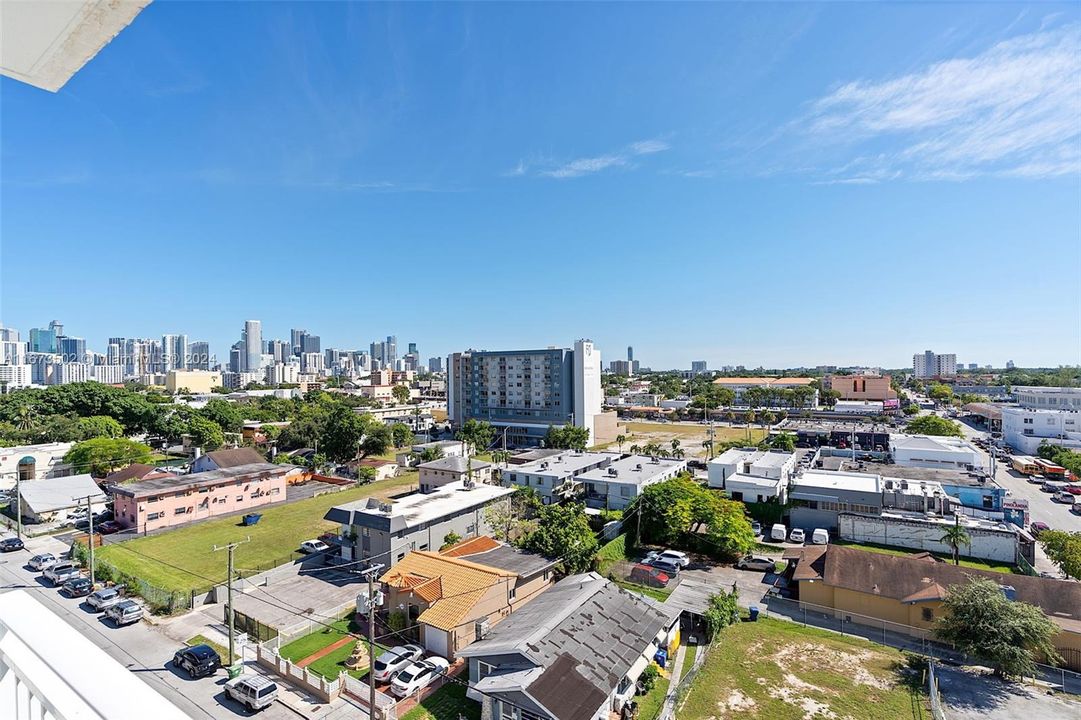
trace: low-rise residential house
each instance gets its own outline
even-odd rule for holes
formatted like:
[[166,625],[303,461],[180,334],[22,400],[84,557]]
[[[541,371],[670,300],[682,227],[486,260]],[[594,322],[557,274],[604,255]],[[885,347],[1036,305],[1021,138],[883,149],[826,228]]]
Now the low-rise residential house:
[[198,456],[192,461],[190,473],[196,473],[226,469],[265,462],[263,456],[253,449],[241,447],[233,449],[212,451]]
[[890,436],[890,451],[894,463],[902,466],[965,470],[983,466],[985,462],[983,453],[965,439],[954,437],[894,434]]
[[620,455],[611,453],[583,452],[572,450],[558,450],[554,451],[537,450],[522,454],[536,457],[525,464],[514,464],[502,473],[502,481],[506,484],[531,488],[539,495],[543,504],[550,504],[580,497],[585,490],[579,476],[593,470],[606,467]]
[[20,483],[19,488],[19,499],[23,521],[29,523],[43,523],[61,519],[71,510],[77,507],[85,507],[87,496],[91,496],[91,502],[99,507],[108,499],[90,474],[79,474]]
[[491,482],[493,466],[489,463],[475,459],[470,459],[460,456],[451,456],[418,465],[420,491],[426,493],[452,483],[463,483],[470,482],[487,484]]
[[363,459],[352,461],[347,465],[355,472],[359,473],[362,468],[370,468],[376,472],[372,480],[373,482],[387,479],[395,476],[399,467],[395,462],[384,460],[377,458],[363,458]]
[[787,500],[787,487],[796,465],[796,453],[780,450],[763,451],[753,447],[728,449],[707,465],[709,487],[724,490],[732,499],[748,502],[765,502],[775,500],[783,505]]
[[421,462],[420,456],[427,450],[435,450],[441,453],[443,457],[459,457],[464,456],[464,444],[460,441],[434,441],[432,442],[414,444],[406,451],[399,451],[396,455],[396,461],[399,466],[405,467],[416,466]]
[[795,548],[785,551],[785,558],[794,563],[793,577],[800,603],[815,611],[827,608],[848,621],[865,624],[889,622],[891,632],[906,632],[918,636],[930,637],[936,621],[942,614],[942,602],[952,586],[965,584],[974,578],[989,579],[999,584],[1007,597],[1039,606],[1060,629],[1052,642],[1070,670],[1081,671],[1081,583],[1031,576],[980,570],[938,561],[926,553],[903,556],[888,555],[835,545]]
[[115,471],[106,476],[101,483],[103,487],[116,484],[132,483],[144,480],[166,477],[177,478],[177,474],[146,464],[134,463],[124,468]]
[[543,460],[568,451],[562,449],[554,448],[535,448],[510,454],[507,460],[508,465],[523,465],[531,463],[538,460]]
[[0,448],[0,489],[8,489],[14,486],[17,478],[21,481],[36,480],[73,474],[72,466],[64,462],[63,458],[72,447],[74,443],[50,443]]
[[628,591],[593,572],[567,577],[494,627],[485,636],[458,653],[468,659],[470,683],[467,696],[481,703],[483,720],[608,720],[611,713],[619,713],[635,694],[637,680],[661,647],[672,653],[678,645],[679,611]]
[[613,461],[604,467],[591,470],[580,475],[577,479],[584,484],[586,504],[591,507],[612,510],[621,510],[627,507],[647,486],[671,479],[687,470],[687,461],[683,459],[631,455]]
[[175,477],[166,477],[125,484],[113,485],[106,488],[113,495],[115,520],[125,527],[143,532],[185,524],[193,521],[257,508],[286,499],[286,488],[292,477],[305,475],[304,469],[291,465],[280,465],[261,462]]
[[485,509],[494,505],[509,509],[509,498],[514,489],[479,483],[467,488],[463,482],[454,482],[427,493],[418,492],[384,502],[374,498],[363,499],[333,507],[325,514],[326,519],[340,524],[343,541],[341,549],[342,558],[347,561],[377,559],[390,568],[410,551],[439,549],[451,534],[466,538],[491,532]]
[[386,590],[385,608],[405,613],[410,635],[431,652],[453,660],[459,652],[496,624],[553,584],[553,561],[503,545],[485,535],[464,541],[442,552],[412,551],[380,578]]

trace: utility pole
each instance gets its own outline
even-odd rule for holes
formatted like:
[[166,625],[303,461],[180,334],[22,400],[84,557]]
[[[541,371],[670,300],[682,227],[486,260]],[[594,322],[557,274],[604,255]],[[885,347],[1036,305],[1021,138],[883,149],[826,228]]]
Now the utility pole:
[[374,635],[375,601],[375,588],[374,584],[376,573],[384,566],[380,562],[371,565],[362,572],[367,577],[368,587],[368,601],[367,605],[368,617],[368,653],[369,657],[367,682],[369,686],[369,720],[376,720],[376,712],[374,680],[374,666],[375,658]]
[[88,539],[89,565],[91,586],[95,585],[95,550],[93,522],[93,514],[91,506],[91,499],[97,497],[101,497],[100,493],[96,493],[72,499],[76,501],[86,500],[87,507],[88,531]]
[[233,604],[234,555],[235,548],[242,544],[250,542],[250,535],[245,540],[232,542],[220,547],[215,544],[213,551],[227,550],[228,563],[227,568],[227,595],[229,644],[228,648],[229,654],[229,665],[233,665],[235,653],[235,614]]
[[22,504],[21,495],[21,472],[19,472],[17,467],[16,476],[16,495],[17,517],[17,536],[20,540],[22,536],[22,513],[21,508]]

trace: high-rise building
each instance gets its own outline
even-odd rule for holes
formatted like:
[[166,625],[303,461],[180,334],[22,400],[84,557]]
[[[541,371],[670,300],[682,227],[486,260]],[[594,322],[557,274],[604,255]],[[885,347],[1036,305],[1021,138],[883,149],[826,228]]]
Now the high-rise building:
[[627,362],[634,362],[634,357],[633,346],[628,346],[627,351]]
[[411,341],[408,345],[408,354],[418,354],[417,343]]
[[302,336],[307,334],[307,330],[296,328],[290,330],[290,343],[293,355],[299,355],[302,351]]
[[178,335],[168,334],[162,336],[161,342],[162,352],[161,372],[165,373],[179,369],[188,369],[188,340],[187,335]]
[[320,336],[304,333],[300,339],[301,341],[301,354],[310,353],[317,353],[321,352],[321,343]]
[[301,371],[310,374],[322,374],[325,366],[322,353],[311,352],[311,353],[301,353]]
[[397,351],[397,343],[396,336],[387,336],[384,346],[384,366],[393,368],[395,360],[398,358]]
[[431,357],[428,361],[428,366],[429,372],[433,373],[437,373],[442,372],[443,368],[443,361],[442,357]]
[[593,444],[595,416],[601,413],[600,353],[589,340],[578,340],[573,348],[536,350],[468,351],[449,355],[447,363],[448,418],[458,426],[470,419],[485,420],[500,430],[506,429],[508,446],[536,446],[543,438],[549,426],[575,425],[589,430],[589,444]]
[[1010,360],[1009,359],[1006,363],[1006,369],[1014,369],[1015,367],[1014,361]]
[[190,354],[188,367],[193,370],[210,371],[211,360],[209,350],[209,344],[204,341],[198,341],[190,344],[189,349]]
[[59,335],[56,337],[58,353],[63,356],[65,362],[74,363],[85,363],[87,355],[86,348],[86,341],[82,338],[62,336]]
[[49,353],[57,353],[58,349],[55,331],[51,329],[31,328],[29,335],[29,349],[32,352]]
[[708,372],[707,371],[707,361],[692,361],[691,366],[691,372],[696,375]]
[[242,339],[244,346],[243,358],[244,366],[241,371],[246,372],[255,372],[260,370],[262,359],[262,343],[261,322],[257,320],[247,320],[245,322]]
[[923,353],[913,354],[913,365],[914,375],[918,378],[951,377],[957,374],[956,354],[937,354],[929,349]]

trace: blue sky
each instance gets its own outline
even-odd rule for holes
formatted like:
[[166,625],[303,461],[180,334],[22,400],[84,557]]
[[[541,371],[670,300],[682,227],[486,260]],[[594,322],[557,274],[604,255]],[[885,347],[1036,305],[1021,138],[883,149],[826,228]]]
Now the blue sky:
[[744,365],[907,364],[916,351],[954,352],[962,362],[1056,365],[1081,359],[1081,9],[1050,4],[517,4],[155,3],[56,94],[0,78],[0,320],[25,332],[54,318],[101,350],[106,337],[184,332],[223,355],[248,317],[262,319],[265,337],[286,337],[295,325],[322,335],[324,347],[362,347],[388,333],[419,344],[424,357],[459,349],[562,345],[590,336],[610,360],[632,343],[644,365],[686,368],[692,359]]

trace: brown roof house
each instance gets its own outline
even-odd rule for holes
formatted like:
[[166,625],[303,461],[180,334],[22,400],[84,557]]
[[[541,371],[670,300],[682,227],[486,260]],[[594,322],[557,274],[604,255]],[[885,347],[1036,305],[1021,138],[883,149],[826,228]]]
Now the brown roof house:
[[461,650],[480,637],[490,628],[552,585],[554,562],[538,555],[523,552],[484,537],[464,541],[444,552],[412,551],[379,579],[385,586],[386,610],[404,612],[410,626],[419,626],[415,634],[427,650],[453,660]]
[[470,662],[470,685],[467,696],[482,703],[482,718],[528,720],[589,720],[608,717],[610,712],[619,712],[635,693],[636,681],[661,647],[673,651],[679,643],[679,610],[629,592],[594,572],[566,577],[459,653]]
[[798,584],[798,597],[801,605],[829,608],[839,617],[866,624],[871,620],[892,623],[891,630],[927,637],[941,612],[942,602],[951,586],[968,583],[971,578],[986,578],[999,583],[1007,597],[1039,606],[1061,630],[1053,642],[1070,669],[1081,670],[1081,583],[974,569],[939,561],[926,552],[902,557],[833,545],[790,549],[784,557],[795,564],[792,579]]
[[191,465],[191,472],[194,473],[225,469],[266,462],[265,458],[252,448],[243,447],[234,449],[211,451],[194,459]]

